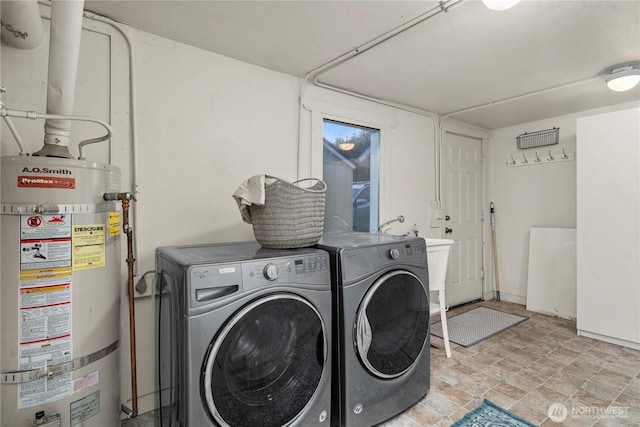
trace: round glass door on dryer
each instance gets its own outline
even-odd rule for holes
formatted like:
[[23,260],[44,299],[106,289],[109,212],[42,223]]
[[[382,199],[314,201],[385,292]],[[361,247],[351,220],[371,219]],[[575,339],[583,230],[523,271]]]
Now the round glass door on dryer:
[[424,346],[428,345],[429,323],[429,305],[427,291],[419,278],[413,273],[403,270],[390,271],[378,278],[365,294],[359,307],[354,325],[354,343],[358,357],[369,373],[383,379],[399,378],[415,364]]
[[238,311],[212,341],[202,367],[202,386],[204,403],[211,416],[220,426],[287,426],[302,413],[317,391],[322,377],[327,347],[325,326],[319,313],[310,302],[294,294],[279,293],[266,295],[250,303]]

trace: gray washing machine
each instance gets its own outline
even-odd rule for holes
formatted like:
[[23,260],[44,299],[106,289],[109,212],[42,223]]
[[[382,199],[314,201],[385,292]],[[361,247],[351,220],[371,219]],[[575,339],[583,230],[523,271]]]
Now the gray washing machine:
[[332,368],[333,368],[332,426],[370,427],[389,419],[414,405],[427,393],[430,385],[429,296],[427,255],[425,239],[362,233],[324,234],[317,247],[329,252],[332,278],[334,313],[333,329],[334,343]]
[[280,250],[264,249],[255,242],[165,247],[156,249],[157,375],[159,394],[159,425],[163,427],[254,426],[328,426],[330,422],[331,368],[331,293],[329,258],[326,252],[316,249]]

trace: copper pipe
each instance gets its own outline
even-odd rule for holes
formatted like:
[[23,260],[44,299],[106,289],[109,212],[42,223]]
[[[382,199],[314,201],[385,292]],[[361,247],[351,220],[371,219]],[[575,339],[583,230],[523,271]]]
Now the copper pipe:
[[131,411],[126,411],[130,418],[135,418],[138,414],[137,378],[136,359],[135,315],[134,296],[134,268],[135,258],[133,252],[133,231],[129,223],[129,214],[130,200],[135,198],[129,193],[108,193],[104,195],[104,200],[112,200],[116,199],[121,201],[123,212],[123,230],[127,236],[127,256],[126,260],[128,268],[128,285],[129,307],[130,342],[131,372],[132,407]]

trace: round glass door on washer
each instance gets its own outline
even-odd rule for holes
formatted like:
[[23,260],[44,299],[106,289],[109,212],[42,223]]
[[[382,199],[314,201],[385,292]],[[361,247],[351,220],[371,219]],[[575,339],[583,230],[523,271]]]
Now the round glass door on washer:
[[162,427],[257,426],[274,427],[329,426],[331,400],[331,295],[328,253],[315,249],[282,250],[262,249],[256,242],[246,243],[157,248],[156,255],[157,293],[158,389],[162,390],[158,403]]
[[221,425],[240,426],[283,426],[297,417],[312,398],[322,378],[324,353],[326,335],[321,316],[309,302],[293,295],[279,294],[264,297],[251,303],[234,316],[214,341],[203,365],[203,385],[207,408],[215,420]]
[[426,245],[424,239],[406,237],[360,233],[324,234],[317,247],[329,251],[333,282],[334,331],[332,397],[332,425],[355,427],[367,427],[379,424],[410,408],[425,396],[429,388],[429,295]]
[[370,373],[384,379],[396,378],[407,372],[416,362],[426,342],[429,331],[429,307],[427,294],[423,284],[417,276],[409,272],[401,270],[395,270],[381,276],[370,288],[365,295],[356,317],[355,336],[356,350],[361,361]]

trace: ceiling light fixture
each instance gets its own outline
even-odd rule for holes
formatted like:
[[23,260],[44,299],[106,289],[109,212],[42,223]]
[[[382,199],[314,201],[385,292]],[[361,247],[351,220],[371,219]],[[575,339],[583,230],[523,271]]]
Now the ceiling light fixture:
[[355,143],[351,142],[343,142],[338,145],[338,146],[341,151],[348,151],[352,150],[355,147]]
[[619,92],[629,90],[636,86],[640,81],[640,69],[636,68],[632,65],[625,65],[627,66],[617,67],[612,70],[610,75],[605,78],[607,85],[611,90]]
[[508,9],[516,5],[521,0],[482,0],[486,7],[493,10],[500,11]]

